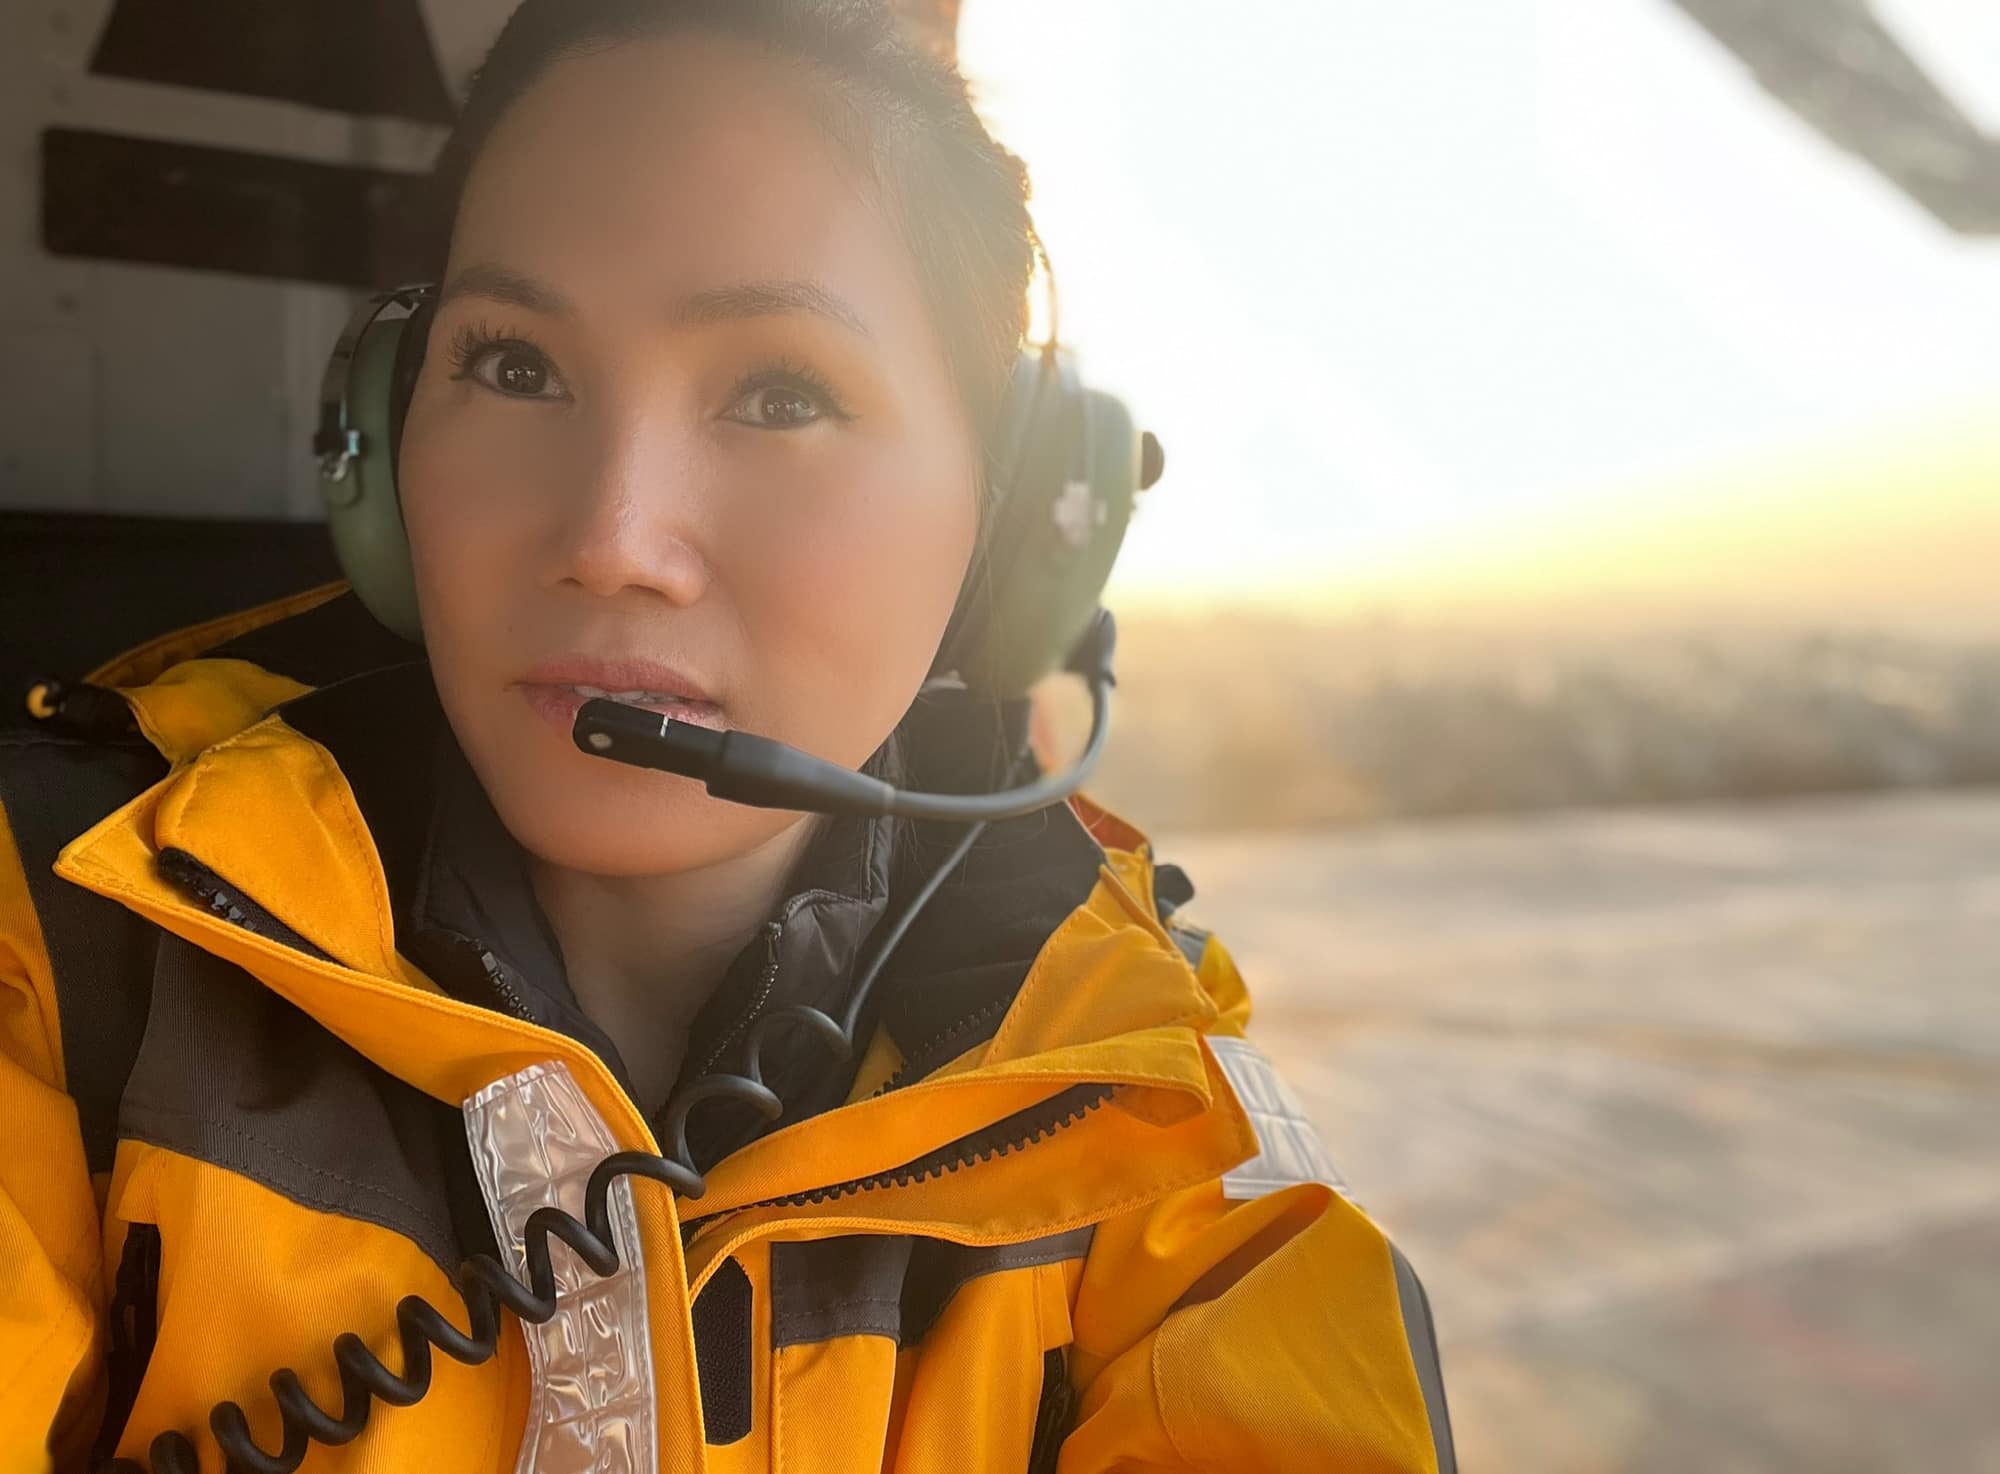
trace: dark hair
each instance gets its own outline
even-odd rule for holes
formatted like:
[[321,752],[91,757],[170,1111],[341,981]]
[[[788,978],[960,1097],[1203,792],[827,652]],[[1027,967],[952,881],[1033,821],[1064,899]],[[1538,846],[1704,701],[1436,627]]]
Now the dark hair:
[[[691,31],[732,38],[802,72],[802,96],[817,120],[879,188],[903,231],[953,382],[982,446],[989,444],[1026,327],[1028,291],[1037,244],[1027,207],[1029,185],[1024,164],[991,136],[972,107],[966,83],[956,67],[919,46],[880,0],[525,0],[512,14],[472,80],[465,104],[435,168],[439,220],[450,223],[478,154],[509,107],[559,60],[629,41]],[[979,493],[982,534],[990,500],[983,473]]]

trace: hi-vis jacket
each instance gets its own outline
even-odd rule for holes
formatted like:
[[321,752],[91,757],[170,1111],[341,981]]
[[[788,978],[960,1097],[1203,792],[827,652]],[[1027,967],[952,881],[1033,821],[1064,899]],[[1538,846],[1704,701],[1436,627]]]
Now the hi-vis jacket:
[[[1396,1474],[1453,1467],[1427,1307],[1409,1265],[1349,1199],[1264,1059],[1243,1037],[1249,1000],[1221,942],[1173,915],[1189,889],[1129,823],[1083,798],[988,829],[894,954],[855,1063],[834,1067],[802,1029],[774,1041],[763,1066],[788,1108],[768,1125],[725,1102],[696,1110],[688,1134],[707,1189],[694,1200],[627,1176],[609,1199],[622,1261],[602,1278],[557,1245],[561,1309],[542,1327],[503,1314],[493,1357],[471,1367],[434,1351],[429,1393],[407,1407],[377,1401],[351,1443],[310,1446],[305,1469],[436,1474],[730,1471],[1290,1470]],[[221,1470],[209,1409],[232,1399],[265,1450],[285,1437],[270,1377],[284,1367],[337,1419],[344,1405],[335,1339],[349,1332],[392,1369],[405,1368],[398,1299],[418,1295],[466,1326],[452,1273],[469,1253],[494,1253],[518,1273],[526,1216],[545,1203],[580,1212],[582,1181],[606,1154],[660,1149],[614,1049],[577,1010],[511,844],[451,741],[417,652],[376,633],[338,585],[155,642],[96,674],[119,720],[16,735],[0,749],[0,1470],[93,1468],[177,1429]],[[792,895],[739,957],[691,1033],[687,1076],[735,1065],[750,1022],[792,1002],[836,1007],[873,923],[890,912],[887,821],[831,824],[803,860]],[[941,788],[973,737],[942,710],[910,721],[917,780]],[[928,872],[956,834],[915,829]]]

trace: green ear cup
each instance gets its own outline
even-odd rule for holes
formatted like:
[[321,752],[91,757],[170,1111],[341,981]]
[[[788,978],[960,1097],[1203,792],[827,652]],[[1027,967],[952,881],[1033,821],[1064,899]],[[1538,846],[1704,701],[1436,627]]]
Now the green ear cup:
[[421,630],[413,570],[396,487],[391,422],[398,349],[410,319],[371,315],[352,340],[339,401],[337,428],[323,430],[321,486],[336,554],[358,598],[380,622],[404,638],[421,643]]
[[1002,700],[1021,695],[1045,675],[1059,668],[1093,616],[1123,540],[1140,486],[1142,443],[1128,408],[1109,393],[1082,388],[1066,351],[1054,367],[1030,350],[1020,358],[1000,423],[992,469],[997,505],[983,568],[973,570],[943,658],[973,691]]
[[1022,694],[1049,672],[1058,669],[1096,610],[1129,523],[1138,482],[1139,438],[1125,405],[1106,393],[1086,390],[1079,408],[1090,424],[1087,470],[1083,476],[1039,476],[1014,489],[1018,501],[1004,523],[1008,546],[995,548],[993,598],[985,629],[963,675],[969,685],[998,697]]

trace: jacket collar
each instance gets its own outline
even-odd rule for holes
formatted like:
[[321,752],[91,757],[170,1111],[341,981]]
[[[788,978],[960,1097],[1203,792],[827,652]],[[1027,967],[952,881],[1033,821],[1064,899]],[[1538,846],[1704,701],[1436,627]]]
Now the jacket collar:
[[[326,749],[346,779],[381,860],[398,950],[455,998],[509,1011],[584,1043],[629,1087],[621,1052],[576,1004],[555,937],[533,894],[521,848],[498,817],[445,720],[426,664],[404,661],[330,683],[275,708],[283,723]],[[1051,932],[1091,894],[1104,851],[1065,805],[990,826],[904,935],[883,971],[862,1034],[879,1021],[913,1065],[948,1048],[947,1059],[990,1036]],[[751,1022],[782,1007],[805,1004],[838,1014],[882,924],[962,837],[962,826],[831,816],[819,826],[784,885],[783,900],[738,953],[693,1023],[680,1079],[740,1065]],[[954,692],[921,698],[900,726],[908,781],[957,792],[991,787],[1025,714],[976,707]],[[829,1070],[821,1049],[801,1030],[781,1030],[767,1042],[761,1061],[765,1079],[786,1100],[788,1120],[816,1114],[846,1097],[851,1071]],[[758,1122],[711,1109],[690,1123],[690,1142],[699,1161],[715,1161],[755,1135]]]
[[[815,1108],[788,1110],[775,1129],[713,1167],[701,1211],[712,1215],[871,1175],[1002,1123],[1083,1081],[1118,1088],[1109,1105],[1033,1153],[982,1158],[979,1169],[867,1194],[868,1222],[939,1226],[941,1235],[998,1242],[1082,1221],[1223,1169],[1255,1145],[1198,1037],[1232,987],[1227,974],[1197,978],[1154,914],[1152,859],[1142,834],[1081,797],[989,828],[916,922],[879,985],[881,1036],[864,1017],[859,1034],[915,1057],[900,1089],[853,1098],[836,1118]],[[301,729],[391,677],[384,662],[358,675],[294,666],[277,654],[319,615],[351,601],[338,599],[262,631],[256,656],[224,646],[119,688],[174,765],[168,776],[65,847],[55,870],[246,970],[386,1071],[449,1103],[525,1066],[556,1059],[574,1072],[625,1148],[655,1151],[655,1137],[599,1055],[559,1032],[456,998],[398,950],[396,895],[415,887],[432,813],[429,803],[398,806],[391,778],[411,773],[419,707],[355,701],[313,741]],[[906,720],[915,785],[938,790],[989,788],[1000,751],[991,712],[920,699]],[[890,910],[958,838],[957,826],[913,826],[893,857]],[[229,896],[190,894],[161,864],[171,847],[233,884]],[[895,1060],[888,1048],[865,1063],[871,1089]],[[246,899],[275,913],[246,926]],[[715,1219],[716,1253],[734,1232]],[[366,751],[401,756],[371,767]]]
[[[345,777],[383,865],[398,949],[455,998],[512,1013],[584,1043],[629,1087],[630,1075],[619,1049],[580,1008],[568,979],[560,944],[534,894],[524,852],[501,821],[442,714],[427,665],[410,662],[348,679],[287,701],[276,710],[287,726],[325,747]],[[818,832],[786,881],[784,900],[734,958],[714,994],[697,1016],[686,1056],[691,1065],[711,1064],[728,1050],[736,1021],[749,1010],[796,1002],[833,1003],[865,936],[886,907],[888,821],[845,820]]]
[[[283,919],[348,967],[421,986],[397,955],[432,923],[496,943],[495,956],[530,967],[541,950],[531,933],[469,921],[450,897],[482,890],[465,868],[485,837],[513,862],[494,862],[504,882],[519,853],[491,810],[451,741],[420,648],[387,634],[350,593],[335,585],[216,625],[163,638],[98,673],[118,685],[146,733],[177,770],[145,808],[149,845],[183,844],[223,874],[283,909],[297,903],[299,874],[323,874],[309,905]],[[898,946],[878,985],[882,1022],[906,1056],[967,1016],[1004,1007],[1054,928],[1089,896],[1108,843],[1131,846],[1144,840],[1081,799],[989,825]],[[815,1002],[851,970],[857,948],[886,910],[937,867],[964,831],[958,824],[887,822],[869,844],[851,821],[828,826],[803,856],[777,920],[791,908],[779,979]],[[900,725],[908,786],[943,792],[989,792],[1025,736],[1026,702],[997,708],[945,690],[920,695]],[[234,807],[279,803],[272,781],[296,800],[281,839]],[[427,893],[418,876],[436,860],[469,884],[431,882],[427,907],[408,902]],[[747,947],[714,1001],[719,1014],[751,969]],[[297,750],[286,729],[313,738],[321,758]],[[447,816],[438,808],[450,791],[467,801]],[[441,817],[442,860],[430,828]],[[495,906],[492,917],[535,913]],[[355,835],[350,806],[367,831]]]

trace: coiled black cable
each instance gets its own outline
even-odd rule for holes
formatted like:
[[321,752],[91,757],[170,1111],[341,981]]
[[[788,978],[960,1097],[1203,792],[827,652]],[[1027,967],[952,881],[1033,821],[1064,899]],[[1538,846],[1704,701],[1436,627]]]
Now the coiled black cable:
[[[470,1367],[485,1363],[497,1349],[502,1305],[527,1323],[546,1324],[558,1307],[549,1239],[561,1239],[600,1277],[617,1272],[621,1261],[610,1214],[609,1196],[616,1179],[634,1175],[663,1183],[682,1198],[699,1199],[706,1180],[694,1166],[686,1138],[689,1114],[704,1100],[727,1099],[747,1104],[768,1121],[782,1114],[784,1102],[762,1079],[762,1049],[778,1028],[801,1025],[827,1049],[829,1065],[852,1058],[855,1029],[881,969],[914,920],[969,851],[990,820],[973,822],[894,920],[857,979],[841,1019],[804,1004],[781,1008],[757,1020],[746,1036],[744,1073],[707,1073],[687,1083],[668,1104],[665,1153],[619,1152],[602,1159],[587,1180],[583,1220],[551,1205],[533,1211],[524,1226],[527,1281],[516,1279],[493,1255],[475,1254],[464,1260],[453,1278],[469,1327],[462,1332],[422,1296],[406,1295],[395,1306],[404,1372],[392,1372],[353,1331],[338,1335],[332,1347],[342,1389],[338,1417],[313,1402],[293,1368],[281,1368],[268,1381],[281,1414],[284,1441],[274,1454],[256,1444],[239,1403],[221,1400],[210,1409],[209,1427],[232,1469],[248,1474],[294,1474],[313,1443],[343,1446],[363,1432],[375,1401],[406,1407],[428,1394],[434,1348]],[[170,1431],[157,1435],[147,1447],[151,1474],[201,1474],[197,1450],[185,1433]],[[107,1463],[106,1474],[146,1474],[145,1468],[128,1458]],[[1025,747],[1010,762],[1007,785],[1033,760]]]

